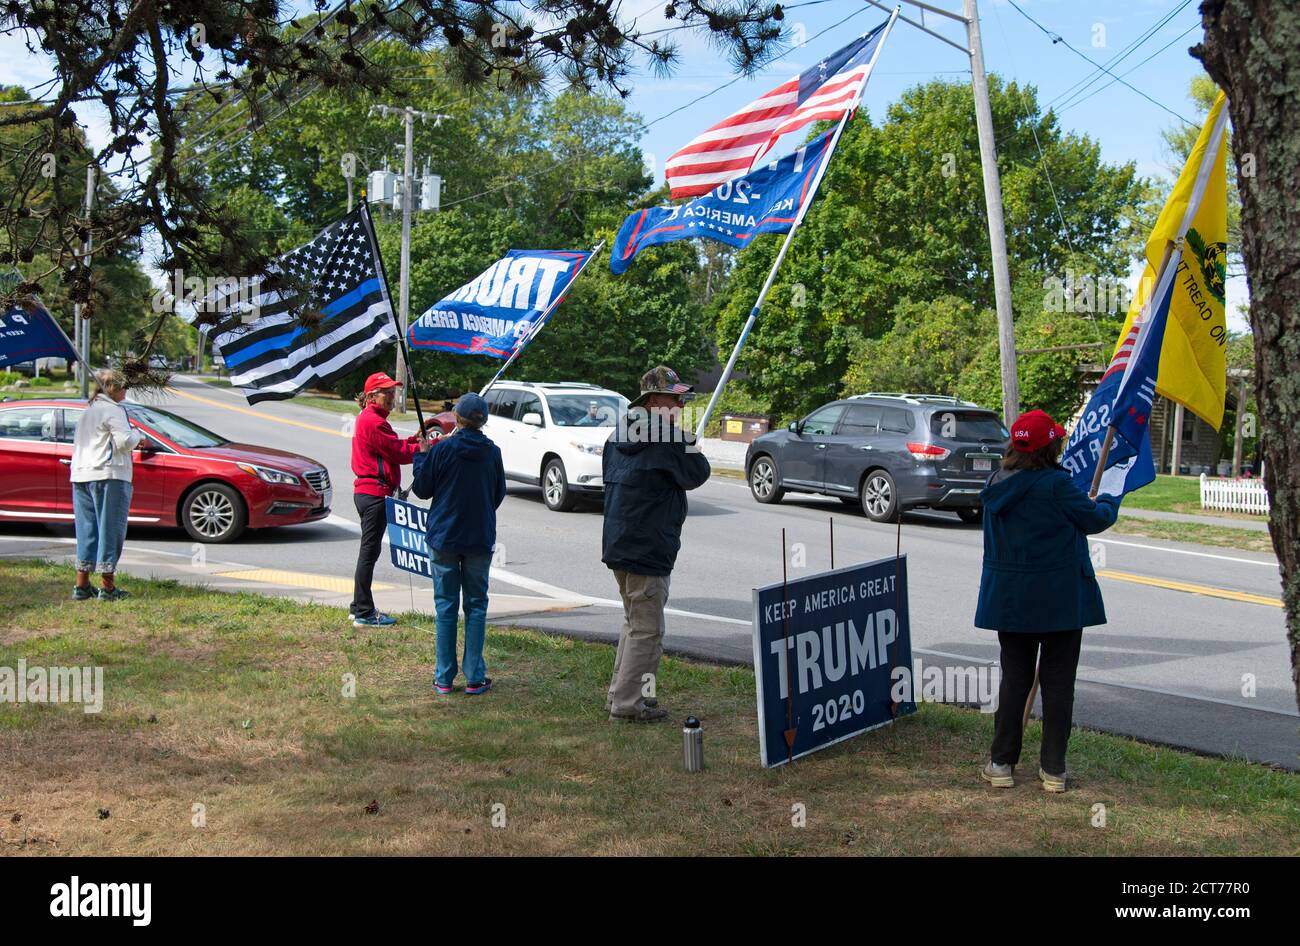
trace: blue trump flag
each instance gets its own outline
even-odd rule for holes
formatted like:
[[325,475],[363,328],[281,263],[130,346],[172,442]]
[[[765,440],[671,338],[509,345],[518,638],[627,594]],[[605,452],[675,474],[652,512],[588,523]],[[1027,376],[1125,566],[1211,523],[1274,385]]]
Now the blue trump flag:
[[39,302],[33,300],[9,306],[0,317],[0,368],[41,358],[52,357],[76,361],[77,357],[74,347],[52,316]]
[[429,308],[408,329],[407,341],[411,347],[447,351],[460,354],[481,354],[507,360],[535,337],[593,254],[587,251],[509,250],[508,254],[470,282]]
[[1113,427],[1115,432],[1099,487],[1099,493],[1122,496],[1155,480],[1149,428],[1161,353],[1174,281],[1181,253],[1181,249],[1174,251],[1157,285],[1145,319],[1136,319],[1117,349],[1098,387],[1090,399],[1066,446],[1061,462],[1081,489],[1090,490],[1107,429]]
[[827,159],[834,130],[825,133],[786,156],[736,179],[722,183],[705,195],[681,205],[648,208],[633,213],[623,223],[612,247],[611,269],[614,274],[624,273],[642,248],[688,238],[705,237],[737,247],[747,246],[759,234],[788,232],[815,194],[819,167]]

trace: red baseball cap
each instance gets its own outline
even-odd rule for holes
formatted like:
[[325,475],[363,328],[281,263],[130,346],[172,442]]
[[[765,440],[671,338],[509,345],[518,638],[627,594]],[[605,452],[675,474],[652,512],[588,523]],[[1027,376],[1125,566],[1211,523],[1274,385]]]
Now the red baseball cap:
[[364,393],[368,394],[372,392],[389,388],[403,386],[401,382],[394,379],[384,372],[376,372],[368,377],[364,386]]
[[1045,412],[1037,409],[1021,415],[1011,427],[1011,445],[1013,449],[1024,452],[1031,452],[1039,450],[1060,439],[1065,437],[1066,431]]

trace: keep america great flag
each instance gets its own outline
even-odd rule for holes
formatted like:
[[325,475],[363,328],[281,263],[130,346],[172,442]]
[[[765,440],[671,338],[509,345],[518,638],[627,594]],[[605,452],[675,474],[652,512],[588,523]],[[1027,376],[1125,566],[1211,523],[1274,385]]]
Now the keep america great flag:
[[228,304],[228,298],[209,301],[222,309],[224,316],[211,331],[214,343],[224,360],[233,386],[244,387],[248,402],[290,398],[303,390],[338,378],[396,339],[396,326],[377,254],[377,247],[366,213],[361,208],[321,231],[312,241],[284,255],[270,267],[270,275],[251,299]]

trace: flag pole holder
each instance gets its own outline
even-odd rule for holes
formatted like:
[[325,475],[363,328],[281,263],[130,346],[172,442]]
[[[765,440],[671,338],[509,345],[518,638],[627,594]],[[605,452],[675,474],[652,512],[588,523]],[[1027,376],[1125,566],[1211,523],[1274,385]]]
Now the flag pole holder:
[[425,434],[425,421],[416,390],[413,369],[402,328],[393,309],[389,283],[370,212],[368,194],[363,194],[361,203],[362,211],[365,217],[366,227],[373,253],[378,263],[385,298],[389,305],[390,316],[397,331],[396,337],[401,353],[407,376],[404,380],[408,385],[417,417],[419,435],[422,439]]

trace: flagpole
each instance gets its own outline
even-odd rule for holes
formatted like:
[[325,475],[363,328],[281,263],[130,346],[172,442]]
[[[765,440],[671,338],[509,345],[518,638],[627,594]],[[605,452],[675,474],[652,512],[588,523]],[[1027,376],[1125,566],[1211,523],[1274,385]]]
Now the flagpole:
[[551,314],[564,300],[578,278],[588,265],[600,252],[607,242],[601,240],[592,250],[587,258],[572,276],[564,293],[550,303],[527,336],[515,349],[495,375],[479,392],[482,397],[501,377],[523,351],[537,336],[548,321]]
[[771,268],[702,416],[694,424],[696,436],[702,437],[725,388],[733,373],[740,354],[756,322],[767,295],[773,284],[778,270],[798,229],[812,204],[846,125],[855,112],[882,49],[899,14],[899,8],[895,6],[868,64],[867,77],[855,100],[845,112],[833,135],[808,197],[801,208],[784,241]]
[[[1159,269],[1154,278],[1152,292],[1143,307],[1143,314],[1149,314],[1151,304],[1160,294],[1158,290],[1173,255],[1177,250],[1180,260],[1183,240],[1194,219],[1204,195],[1212,168],[1222,144],[1227,118],[1226,100],[1207,141],[1200,167],[1185,209],[1176,242],[1170,241],[1166,246]],[[1089,492],[1089,498],[1096,498],[1116,428],[1111,423],[1104,439]],[[1139,337],[1135,342],[1135,349],[1144,327],[1144,323],[1139,329]]]
[[425,436],[425,421],[415,388],[415,382],[412,363],[409,356],[402,328],[393,309],[391,295],[388,289],[388,280],[373,225],[373,220],[369,211],[368,193],[361,202],[367,233],[373,253],[378,263],[385,300],[389,303],[390,317],[397,331],[397,338],[407,376],[406,381],[409,386],[415,409],[420,437]]

